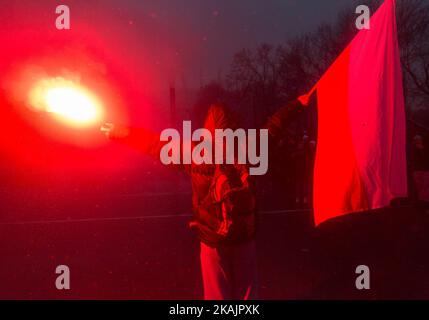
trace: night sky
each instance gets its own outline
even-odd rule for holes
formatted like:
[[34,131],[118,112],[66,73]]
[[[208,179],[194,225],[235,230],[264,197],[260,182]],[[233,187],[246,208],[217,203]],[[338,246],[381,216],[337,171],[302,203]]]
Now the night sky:
[[[33,165],[35,161],[26,156],[32,152],[46,154],[46,147],[54,147],[46,143],[54,137],[61,142],[81,146],[105,145],[106,141],[97,128],[90,134],[74,130],[66,130],[49,123],[28,110],[28,94],[39,79],[58,77],[75,81],[90,89],[102,101],[105,111],[103,121],[148,127],[158,130],[165,128],[169,120],[169,83],[174,82],[177,89],[177,108],[184,118],[195,102],[198,87],[228,75],[234,54],[244,48],[252,48],[262,43],[279,45],[296,36],[314,29],[323,22],[334,23],[340,11],[347,7],[354,11],[353,0],[180,0],[67,0],[63,1],[47,0],[26,0],[12,1],[0,0],[0,103],[9,106],[1,111],[10,114],[0,116],[11,119],[7,129],[10,135],[18,135],[28,138],[20,144],[27,148],[18,147],[8,140],[0,141],[0,148],[10,151],[14,159],[23,159]],[[55,23],[58,16],[54,10],[60,4],[67,4],[71,11],[71,30],[56,30]],[[42,135],[39,144],[35,143],[33,128]],[[23,129],[16,124],[25,121],[23,125],[29,132],[22,134]],[[70,157],[67,153],[63,153],[66,166]],[[85,157],[80,163],[88,163]],[[83,154],[77,149],[78,157]],[[41,157],[42,166],[46,161]]]
[[[289,38],[304,32],[312,30],[322,22],[332,22],[341,9],[352,4],[354,0],[245,0],[241,1],[221,0],[102,0],[70,0],[61,2],[71,7],[72,28],[84,24],[109,41],[130,61],[134,60],[143,73],[156,72],[158,76],[148,76],[155,90],[157,81],[163,82],[170,79],[176,79],[178,86],[197,87],[202,81],[207,82],[221,74],[227,73],[233,54],[242,48],[251,48],[260,43],[280,44]],[[53,28],[55,5],[60,2],[51,0],[35,1],[28,0],[8,1],[3,0],[0,17],[4,31],[19,28],[23,25],[30,28]]]

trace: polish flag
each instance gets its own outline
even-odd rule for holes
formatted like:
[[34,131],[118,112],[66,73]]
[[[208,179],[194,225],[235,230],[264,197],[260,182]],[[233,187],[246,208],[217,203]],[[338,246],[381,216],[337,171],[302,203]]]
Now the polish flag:
[[405,118],[402,76],[398,43],[394,0],[386,0],[372,17],[369,30],[361,30],[347,48],[341,54],[316,85],[318,100],[318,143],[314,179],[314,208],[316,225],[334,217],[350,213],[369,210],[388,206],[393,198],[407,197],[407,185],[405,143]]

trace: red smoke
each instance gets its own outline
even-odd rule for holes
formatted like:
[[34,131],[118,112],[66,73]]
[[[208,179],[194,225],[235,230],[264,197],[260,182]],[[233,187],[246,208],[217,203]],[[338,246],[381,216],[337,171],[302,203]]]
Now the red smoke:
[[156,76],[152,73],[136,76],[136,61],[122,55],[126,48],[117,46],[125,43],[120,34],[105,34],[102,29],[97,29],[75,22],[72,26],[72,30],[62,31],[54,29],[55,14],[51,16],[50,24],[40,24],[39,13],[44,14],[44,10],[38,13],[34,12],[34,19],[19,21],[19,16],[13,17],[14,21],[0,32],[0,42],[2,46],[0,53],[0,116],[2,120],[0,128],[0,151],[8,166],[15,166],[32,170],[71,170],[75,171],[98,170],[103,167],[114,168],[125,162],[123,152],[115,152],[118,147],[108,143],[99,131],[100,123],[88,128],[78,129],[65,126],[42,113],[38,113],[28,107],[28,95],[33,85],[42,78],[62,77],[79,83],[93,92],[102,100],[105,110],[105,121],[121,123],[129,123],[131,118],[139,120],[143,118],[150,122],[146,111],[147,104],[141,93],[148,78]]

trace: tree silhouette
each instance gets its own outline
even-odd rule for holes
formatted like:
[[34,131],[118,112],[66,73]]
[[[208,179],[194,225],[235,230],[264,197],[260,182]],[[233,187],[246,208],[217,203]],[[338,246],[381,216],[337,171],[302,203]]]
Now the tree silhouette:
[[[267,44],[262,44],[253,50],[243,49],[234,56],[230,72],[228,76],[227,89],[233,92],[240,104],[246,107],[253,118],[253,123],[258,124],[276,109],[286,102],[295,98],[311,89],[351,40],[358,31],[355,25],[356,16],[355,9],[358,4],[365,4],[369,6],[373,14],[380,4],[379,0],[357,1],[356,4],[340,12],[336,21],[331,24],[322,24],[314,31],[296,37],[277,47]],[[429,108],[429,2],[425,0],[397,0],[398,35],[401,52],[401,58],[404,74],[404,88],[408,111],[412,114],[416,109]]]

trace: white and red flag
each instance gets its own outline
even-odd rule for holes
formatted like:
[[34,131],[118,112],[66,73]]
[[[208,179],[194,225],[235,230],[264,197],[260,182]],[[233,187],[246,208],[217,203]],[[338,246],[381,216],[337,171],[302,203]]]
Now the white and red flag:
[[407,185],[405,143],[405,117],[403,89],[394,0],[386,0],[372,17],[370,30],[361,30],[328,70],[316,85],[318,101],[318,143],[314,179],[314,201],[315,221],[317,225],[331,218],[349,213],[363,211],[388,206],[393,198],[407,196]]

